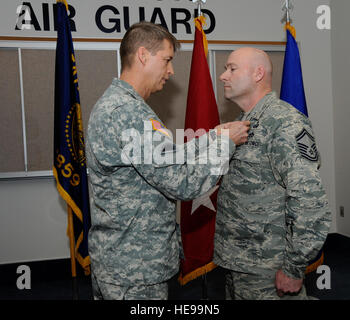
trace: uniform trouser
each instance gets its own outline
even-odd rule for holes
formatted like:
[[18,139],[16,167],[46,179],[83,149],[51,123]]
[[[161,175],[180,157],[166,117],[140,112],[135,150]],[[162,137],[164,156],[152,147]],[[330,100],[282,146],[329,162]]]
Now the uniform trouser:
[[284,294],[281,298],[277,294],[275,284],[275,274],[267,275],[261,275],[242,273],[233,271],[229,271],[226,275],[226,299],[229,300],[233,299],[240,300],[304,300],[315,299],[307,296],[305,286],[303,285],[300,291],[296,294]]
[[109,283],[103,282],[97,279],[95,275],[91,272],[92,288],[94,300],[168,300],[168,286],[167,281],[159,284],[139,286],[121,286]]

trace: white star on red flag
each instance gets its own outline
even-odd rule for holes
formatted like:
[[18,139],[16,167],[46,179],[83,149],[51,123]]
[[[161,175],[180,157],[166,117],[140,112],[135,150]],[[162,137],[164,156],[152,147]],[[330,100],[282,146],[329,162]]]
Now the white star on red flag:
[[215,212],[216,212],[215,208],[210,198],[210,196],[220,187],[217,185],[212,189],[198,198],[194,199],[192,202],[191,216],[201,205],[206,207]]

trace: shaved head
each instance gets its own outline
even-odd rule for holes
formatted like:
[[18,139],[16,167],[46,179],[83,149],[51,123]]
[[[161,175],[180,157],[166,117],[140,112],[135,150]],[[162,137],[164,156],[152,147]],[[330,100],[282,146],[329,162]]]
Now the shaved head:
[[256,48],[249,47],[245,47],[236,50],[231,53],[232,55],[237,56],[238,56],[246,63],[251,67],[254,68],[261,66],[263,67],[267,75],[272,78],[272,75],[273,69],[271,60],[268,54],[264,51]]
[[225,98],[236,103],[244,110],[248,110],[254,106],[255,102],[272,90],[272,73],[273,69],[271,60],[268,54],[262,50],[250,47],[245,47],[233,51],[228,57],[225,67],[226,71],[220,76],[220,80],[224,83],[224,92]]

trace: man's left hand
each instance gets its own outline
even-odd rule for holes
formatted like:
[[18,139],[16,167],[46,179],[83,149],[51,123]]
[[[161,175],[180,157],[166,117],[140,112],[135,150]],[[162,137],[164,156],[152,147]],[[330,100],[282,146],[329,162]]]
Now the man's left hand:
[[294,279],[287,276],[282,270],[278,270],[276,273],[275,280],[275,284],[277,292],[277,293],[280,297],[284,295],[282,294],[289,293],[298,293],[302,287],[303,281],[303,279]]

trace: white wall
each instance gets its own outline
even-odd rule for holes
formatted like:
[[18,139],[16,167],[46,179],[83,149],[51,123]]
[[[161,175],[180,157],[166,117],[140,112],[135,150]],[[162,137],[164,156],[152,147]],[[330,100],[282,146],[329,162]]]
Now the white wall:
[[[350,158],[349,128],[350,110],[349,80],[350,68],[350,59],[349,55],[350,49],[349,37],[350,25],[350,21],[348,15],[350,12],[350,1],[338,0],[331,0],[332,18],[332,29],[331,33],[332,55],[332,62],[333,96],[334,106],[333,110],[334,114],[334,127],[335,165],[336,194],[337,222],[337,231],[342,234],[350,236],[350,189],[349,185],[350,179],[350,172],[349,168]],[[344,218],[340,217],[339,210],[339,206],[344,206],[345,211]]]
[[[293,0],[294,8],[292,16],[301,50],[301,56],[308,108],[315,132],[318,145],[322,158],[321,174],[328,196],[333,214],[333,222],[331,232],[350,234],[349,218],[346,224],[341,221],[336,224],[336,204],[343,203],[348,209],[346,194],[346,171],[344,159],[350,159],[345,139],[349,134],[349,127],[345,123],[349,117],[349,110],[344,111],[347,100],[347,87],[341,88],[340,84],[345,83],[345,73],[342,69],[341,59],[345,60],[347,54],[337,50],[347,41],[332,37],[333,48],[331,51],[331,32],[326,30],[318,30],[316,26],[316,8],[322,4],[329,4],[330,0]],[[20,262],[25,261],[69,257],[68,240],[66,234],[66,207],[56,191],[53,179],[43,178],[41,179],[0,181],[1,222],[0,227],[0,263]],[[280,20],[282,16],[281,5],[282,1],[270,0],[221,0],[216,12],[218,26],[232,31],[232,40],[273,41],[285,41],[285,34]],[[349,25],[346,21],[349,5],[343,4],[344,8],[340,6],[336,7],[336,18],[344,21],[350,31]],[[335,83],[334,87],[339,87],[334,94],[334,100],[337,110],[333,110],[332,61],[335,66],[333,76]],[[219,19],[221,10],[231,10],[231,19]],[[332,0],[334,1],[347,2],[342,0]],[[335,169],[337,174],[335,181]],[[346,44],[348,50],[350,45]]]
[[1,205],[0,214],[1,223],[0,228],[0,263],[6,263],[32,261],[46,259],[53,259],[69,257],[69,241],[66,235],[67,225],[67,215],[65,202],[60,198],[56,189],[54,178],[41,178],[38,179],[0,181],[0,201]]

